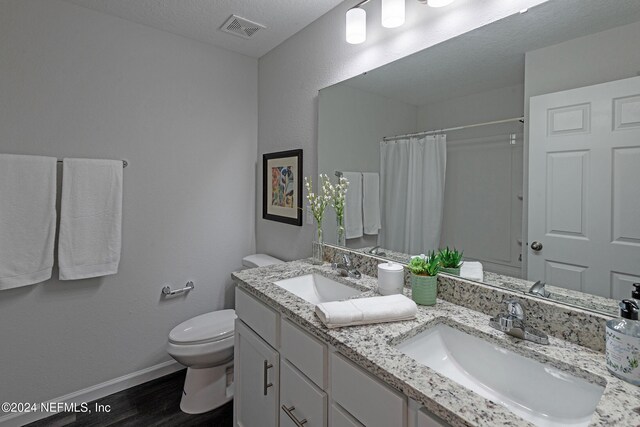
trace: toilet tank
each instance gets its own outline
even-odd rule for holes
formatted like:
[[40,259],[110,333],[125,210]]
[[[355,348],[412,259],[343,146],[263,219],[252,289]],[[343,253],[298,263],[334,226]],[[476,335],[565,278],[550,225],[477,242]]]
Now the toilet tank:
[[285,262],[281,260],[266,254],[253,254],[247,256],[243,258],[242,262],[243,268],[252,268],[265,266],[282,263]]

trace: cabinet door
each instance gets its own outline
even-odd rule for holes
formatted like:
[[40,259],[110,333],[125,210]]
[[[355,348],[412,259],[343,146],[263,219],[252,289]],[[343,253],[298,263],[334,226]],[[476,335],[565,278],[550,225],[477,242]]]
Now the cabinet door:
[[283,359],[281,363],[281,413],[280,415],[281,427],[294,427],[304,425],[304,427],[325,427],[327,424],[327,395],[314,384],[296,370],[293,366]]
[[279,354],[267,344],[256,334],[252,331],[240,320],[236,318],[235,325],[235,354],[234,358],[235,370],[235,385],[234,406],[236,425],[243,427],[274,427],[278,425],[279,365]]

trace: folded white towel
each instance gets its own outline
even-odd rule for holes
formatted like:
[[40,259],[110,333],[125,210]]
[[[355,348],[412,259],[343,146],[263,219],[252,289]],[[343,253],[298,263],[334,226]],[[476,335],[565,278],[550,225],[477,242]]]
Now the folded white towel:
[[363,176],[363,224],[364,234],[371,235],[377,235],[381,227],[380,210],[379,185],[379,173],[364,172]]
[[123,164],[118,160],[70,159],[64,159],[60,230],[58,253],[61,280],[70,280],[94,277],[117,273],[120,258],[121,246],[122,197]]
[[415,318],[417,311],[417,306],[415,302],[403,295],[395,294],[394,295],[373,297],[323,303],[316,305],[315,310],[316,314],[325,325],[329,328],[336,328],[346,326],[398,321],[409,320]]
[[460,277],[465,278],[471,280],[482,282],[483,280],[483,267],[480,262],[476,262],[464,261],[461,266],[460,271]]
[[56,223],[56,158],[48,157],[0,154],[0,290],[38,283],[50,279],[54,259],[53,255]]
[[348,180],[349,184],[346,195],[345,206],[345,235],[346,239],[358,238],[363,236],[363,221],[362,217],[363,213],[362,208],[362,173],[358,172],[343,172],[343,176]]

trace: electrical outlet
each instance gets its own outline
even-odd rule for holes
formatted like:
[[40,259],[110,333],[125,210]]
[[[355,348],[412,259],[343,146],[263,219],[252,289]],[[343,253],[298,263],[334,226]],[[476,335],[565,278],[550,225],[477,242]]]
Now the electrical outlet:
[[306,209],[306,223],[310,225],[314,224],[314,218],[310,206],[307,206]]

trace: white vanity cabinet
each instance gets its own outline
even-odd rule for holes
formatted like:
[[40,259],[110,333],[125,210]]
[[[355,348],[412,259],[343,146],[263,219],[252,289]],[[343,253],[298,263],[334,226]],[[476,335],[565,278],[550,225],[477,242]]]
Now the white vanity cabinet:
[[236,312],[238,316],[236,323],[235,372],[235,400],[234,407],[235,425],[245,427],[282,426],[327,427],[328,399],[326,391],[326,364],[327,346],[300,329],[275,311],[240,289],[236,289]]
[[350,413],[358,422],[369,427],[383,427],[394,426],[401,427],[407,425],[407,398],[403,395],[384,384],[339,354],[332,353],[330,359],[331,395],[333,401]]
[[246,427],[274,427],[278,425],[279,381],[279,354],[267,344],[254,332],[245,325],[241,320],[237,319],[235,323],[235,344],[234,377],[235,386],[234,399],[236,425]]
[[418,402],[412,399],[409,399],[409,420],[408,427],[450,427],[450,425],[429,411]]
[[291,364],[287,361],[283,359],[281,362],[281,375],[280,416],[281,426],[286,427],[317,426],[319,427],[327,425],[327,394],[302,374]]
[[265,426],[308,427],[440,427],[446,424],[439,424],[419,405],[373,376],[318,339],[314,337],[277,312],[240,289],[236,287],[236,306],[235,389],[234,417],[235,425],[243,427]]

